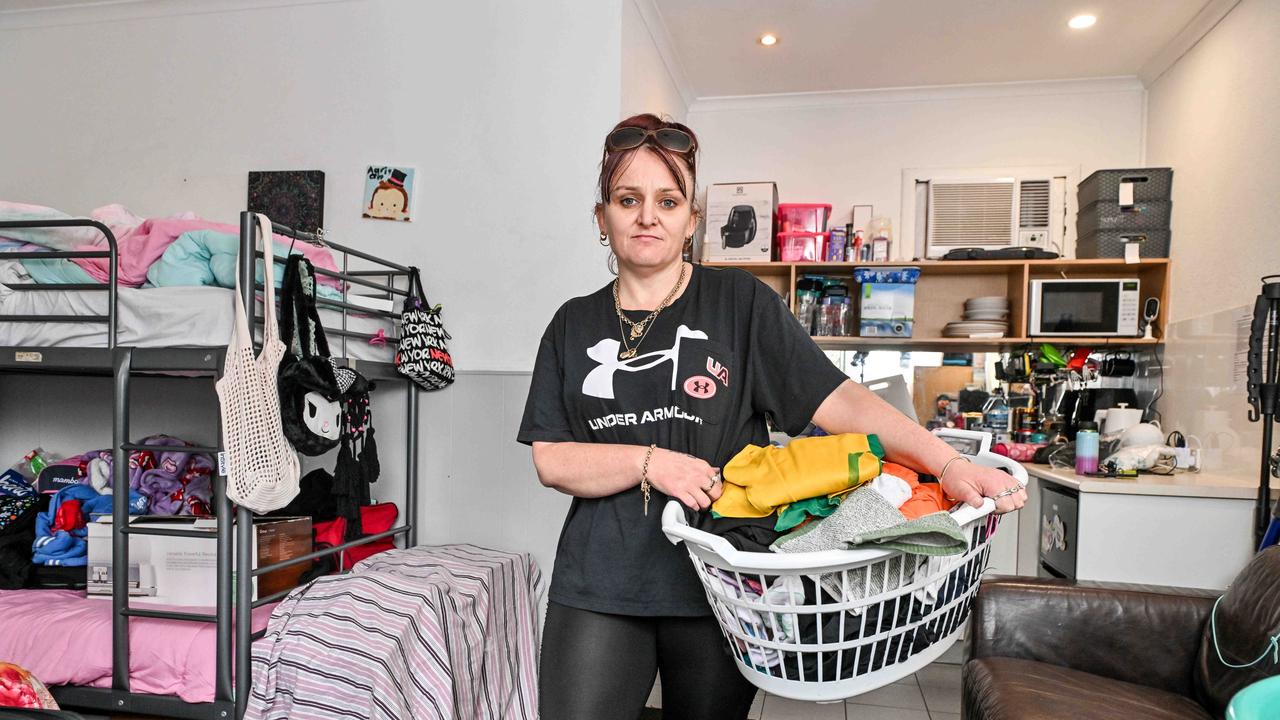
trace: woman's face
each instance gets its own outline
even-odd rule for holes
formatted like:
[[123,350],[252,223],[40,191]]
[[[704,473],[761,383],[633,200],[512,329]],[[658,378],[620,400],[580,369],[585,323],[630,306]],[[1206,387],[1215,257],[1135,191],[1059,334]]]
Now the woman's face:
[[[632,156],[628,165],[614,178],[610,199],[597,214],[600,231],[608,235],[620,269],[664,267],[678,261],[686,238],[692,235],[696,225],[692,204],[681,192],[675,178],[653,151],[643,149]],[[683,169],[686,187],[692,188],[691,178]]]

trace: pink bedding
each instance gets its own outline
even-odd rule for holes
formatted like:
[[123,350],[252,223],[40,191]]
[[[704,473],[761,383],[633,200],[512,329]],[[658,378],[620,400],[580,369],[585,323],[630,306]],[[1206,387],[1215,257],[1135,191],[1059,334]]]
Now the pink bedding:
[[[109,599],[87,598],[83,592],[66,590],[0,591],[0,661],[22,666],[47,685],[72,685],[111,687],[111,603]],[[215,665],[215,624],[141,618],[130,619],[130,683],[132,692],[177,696],[188,702],[208,702],[214,699]],[[253,630],[264,629],[274,604],[253,610]],[[213,608],[163,608],[189,612],[213,612]]]

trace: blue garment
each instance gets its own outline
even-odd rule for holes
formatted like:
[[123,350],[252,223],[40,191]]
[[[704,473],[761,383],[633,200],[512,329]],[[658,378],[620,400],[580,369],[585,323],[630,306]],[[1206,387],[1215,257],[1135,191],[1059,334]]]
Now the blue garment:
[[[87,564],[87,526],[71,530],[52,530],[59,508],[66,500],[78,500],[81,504],[81,510],[86,516],[112,512],[113,495],[101,495],[92,486],[80,484],[65,487],[54,495],[47,510],[36,516],[36,538],[32,545],[33,563],[43,565],[79,566]],[[133,490],[129,490],[129,512],[134,515],[145,514],[150,500]]]
[[35,495],[35,488],[19,473],[11,467],[0,474],[0,497],[27,497]]
[[[235,286],[240,241],[238,236],[213,230],[192,230],[181,234],[147,270],[148,284],[158,287],[175,286],[213,286],[231,288]],[[339,289],[317,282],[317,297],[341,300]],[[275,255],[280,258],[288,257],[291,249],[288,245],[277,242],[273,244]],[[255,267],[255,281],[261,284],[263,277],[263,262],[257,259]],[[274,276],[277,289],[281,286],[284,273],[277,271]],[[293,254],[301,254],[301,249],[293,248]]]

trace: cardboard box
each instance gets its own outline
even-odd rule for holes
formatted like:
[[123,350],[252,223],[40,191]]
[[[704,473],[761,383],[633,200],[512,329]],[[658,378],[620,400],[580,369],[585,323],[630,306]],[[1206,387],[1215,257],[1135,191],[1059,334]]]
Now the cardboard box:
[[770,262],[773,258],[773,248],[777,227],[778,194],[776,184],[772,182],[714,184],[708,187],[705,231],[703,241],[703,260],[717,262]]
[[[131,526],[156,526],[207,531],[208,538],[129,535],[129,579],[131,604],[211,607],[216,604],[216,519],[178,516],[138,516],[130,518]],[[301,556],[313,551],[312,520],[306,517],[263,517],[254,522],[252,565],[254,569]],[[88,523],[88,596],[111,598],[113,573],[111,516],[105,516]],[[307,561],[251,579],[254,600],[297,586],[301,575],[311,566]],[[233,594],[237,578],[233,569]]]

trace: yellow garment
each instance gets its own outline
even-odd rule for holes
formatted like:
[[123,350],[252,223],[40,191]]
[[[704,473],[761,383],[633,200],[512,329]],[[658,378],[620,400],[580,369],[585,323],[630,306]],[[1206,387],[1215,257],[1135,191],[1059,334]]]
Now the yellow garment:
[[723,494],[712,506],[713,513],[721,517],[757,518],[770,515],[781,506],[819,496],[833,497],[850,491],[879,476],[884,453],[876,435],[848,434],[796,439],[786,447],[748,445],[723,468]]

